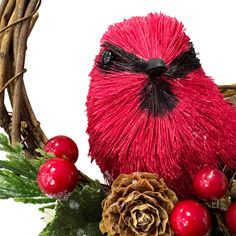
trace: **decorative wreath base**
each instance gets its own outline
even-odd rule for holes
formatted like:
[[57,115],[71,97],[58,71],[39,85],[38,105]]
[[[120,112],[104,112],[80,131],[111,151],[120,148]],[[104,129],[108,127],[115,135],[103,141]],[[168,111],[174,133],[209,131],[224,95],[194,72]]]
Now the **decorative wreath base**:
[[[0,29],[0,78],[0,127],[2,127],[8,135],[13,144],[18,142],[23,143],[30,155],[34,154],[34,150],[39,147],[42,147],[47,140],[46,136],[40,127],[40,124],[36,118],[32,109],[26,90],[23,78],[23,76],[26,71],[24,67],[25,61],[25,57],[27,46],[27,40],[38,18],[38,11],[41,1],[39,0],[22,1],[8,0],[2,0],[0,7],[0,18],[1,22]],[[8,94],[12,108],[12,111],[8,111],[5,104],[5,93]]]

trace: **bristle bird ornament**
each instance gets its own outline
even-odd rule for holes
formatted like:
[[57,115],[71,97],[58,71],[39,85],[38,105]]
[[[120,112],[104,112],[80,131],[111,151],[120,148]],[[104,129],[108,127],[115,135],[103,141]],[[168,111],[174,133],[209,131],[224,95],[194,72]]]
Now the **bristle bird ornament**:
[[111,26],[101,39],[101,50],[95,60],[95,64],[90,74],[91,78],[89,93],[87,99],[88,129],[90,148],[90,156],[96,161],[104,175],[109,181],[113,181],[119,174],[142,171],[158,173],[173,190],[183,198],[192,194],[192,180],[195,173],[204,166],[215,166],[226,164],[234,168],[236,167],[236,110],[226,102],[211,78],[207,76],[201,66],[189,37],[185,33],[184,26],[175,19],[162,14],[150,14],[145,17],[134,17]]

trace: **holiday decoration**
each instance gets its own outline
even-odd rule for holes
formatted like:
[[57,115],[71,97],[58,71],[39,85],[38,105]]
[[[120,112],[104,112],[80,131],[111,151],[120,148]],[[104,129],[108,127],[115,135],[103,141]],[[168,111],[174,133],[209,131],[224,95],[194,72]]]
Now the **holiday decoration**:
[[236,202],[234,202],[228,209],[226,215],[226,222],[227,226],[231,232],[232,233],[236,234]]
[[[39,235],[42,236],[63,236],[68,235],[75,236],[79,235],[98,236],[102,235],[99,229],[99,223],[102,218],[102,212],[101,203],[105,196],[106,186],[102,186],[98,181],[93,181],[85,175],[80,172],[79,180],[75,189],[72,193],[66,195],[53,193],[53,197],[49,197],[41,191],[37,182],[37,177],[38,173],[42,178],[42,167],[47,167],[48,163],[52,163],[54,165],[56,173],[57,164],[52,162],[58,161],[62,168],[61,163],[67,163],[70,167],[74,164],[67,160],[60,158],[53,158],[42,150],[38,150],[38,156],[33,159],[28,159],[25,154],[22,144],[10,145],[7,137],[0,133],[0,151],[3,151],[7,153],[7,160],[0,160],[0,199],[8,199],[12,198],[18,202],[37,204],[43,204],[40,210],[46,214],[48,211],[52,211],[53,218],[49,221],[47,225]],[[68,172],[65,176],[64,170],[57,173],[60,177],[63,176],[68,177]],[[62,178],[62,187],[56,183],[61,192],[63,186],[65,182]],[[53,180],[49,175],[49,179],[45,179],[46,182]],[[55,177],[54,171],[52,171],[53,177]],[[73,174],[73,178],[77,174]],[[52,188],[53,192],[56,189]]]
[[195,174],[193,181],[193,187],[195,191],[195,192],[200,198],[211,201],[220,199],[220,198],[224,196],[228,187],[228,182],[227,178],[223,172],[216,168],[205,167]]
[[171,214],[170,223],[171,221],[171,226],[176,236],[204,236],[208,234],[210,230],[211,225],[211,221],[210,216],[206,208],[197,202],[193,200],[185,200],[178,203],[173,210]]
[[37,183],[37,176],[39,167],[49,158],[45,155],[40,156],[36,159],[31,159],[27,158],[23,149],[23,145],[21,144],[10,145],[7,137],[0,133],[0,151],[4,151],[7,155],[7,160],[0,160],[0,199],[7,199],[12,198],[18,202],[39,204],[54,203],[57,199],[49,198],[42,193]]
[[100,225],[101,232],[109,234],[107,236],[140,236],[146,236],[151,235],[155,236],[162,235],[172,235],[169,222],[169,217],[170,213],[177,201],[177,198],[174,192],[167,187],[163,180],[159,178],[157,174],[145,173],[134,173],[129,175],[120,175],[113,183],[111,189],[111,193],[103,202],[103,208],[102,221]]
[[45,145],[44,150],[49,153],[53,153],[56,157],[69,159],[71,161],[75,163],[77,161],[79,153],[78,148],[75,142],[70,138],[66,136],[60,135],[58,136],[56,136],[48,140],[46,144]]
[[24,203],[39,204],[47,225],[38,236],[130,236],[172,235],[183,236],[229,236],[235,234],[236,173],[235,169],[236,149],[236,121],[235,117],[236,93],[236,84],[216,86],[210,78],[206,76],[196,55],[193,45],[183,29],[183,25],[173,18],[160,14],[150,14],[145,17],[134,17],[110,27],[101,40],[101,49],[91,73],[92,78],[87,101],[89,125],[88,129],[91,157],[98,163],[109,184],[104,184],[91,179],[74,165],[78,157],[78,149],[74,141],[68,137],[61,135],[48,140],[41,127],[34,113],[27,95],[24,79],[27,40],[37,20],[40,0],[17,1],[13,0],[1,0],[0,8],[0,125],[8,136],[0,133],[0,151],[6,154],[6,158],[0,160],[0,199],[10,199]]
[[222,162],[232,167],[236,167],[236,110],[224,100],[217,87],[213,82],[211,78],[206,75],[200,63],[192,43],[184,30],[184,26],[175,19],[163,14],[150,14],[145,17],[134,17],[111,26],[101,39],[101,49],[95,60],[95,64],[90,74],[92,78],[87,101],[88,119],[88,129],[91,157],[99,166],[105,177],[111,182],[120,174],[141,171],[158,173],[165,180],[166,184],[180,196],[185,197],[192,195],[192,180],[195,173],[206,165],[216,167]]
[[68,193],[73,191],[75,188],[77,184],[78,180],[78,171],[74,164],[72,163],[68,160],[60,158],[52,158],[45,162],[40,168],[38,172],[37,180],[41,190],[47,194],[54,196],[63,196]]

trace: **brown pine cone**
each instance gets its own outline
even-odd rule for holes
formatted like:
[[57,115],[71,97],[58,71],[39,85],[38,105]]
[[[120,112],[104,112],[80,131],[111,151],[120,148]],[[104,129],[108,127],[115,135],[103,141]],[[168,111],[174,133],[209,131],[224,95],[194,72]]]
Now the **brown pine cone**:
[[127,175],[123,174],[118,177],[114,182],[111,189],[111,194],[102,202],[103,209],[102,220],[100,224],[100,229],[102,233],[106,233],[110,236],[168,236],[173,234],[170,228],[169,217],[171,211],[178,200],[175,194],[172,190],[168,189],[163,179],[159,179],[157,174],[145,173],[132,173],[134,174]]

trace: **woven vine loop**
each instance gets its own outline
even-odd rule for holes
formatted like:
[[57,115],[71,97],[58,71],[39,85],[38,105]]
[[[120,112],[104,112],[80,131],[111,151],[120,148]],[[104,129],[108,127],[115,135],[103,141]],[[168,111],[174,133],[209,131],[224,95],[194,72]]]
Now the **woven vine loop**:
[[[2,127],[8,135],[12,143],[20,142],[25,144],[25,146],[31,153],[37,148],[43,146],[47,139],[44,133],[40,127],[40,124],[33,111],[27,94],[24,82],[24,73],[26,73],[26,69],[24,68],[27,45],[27,41],[38,17],[38,11],[41,1],[39,0],[2,0],[0,6],[0,127]],[[9,109],[6,105],[6,95],[8,95],[11,106]]]

